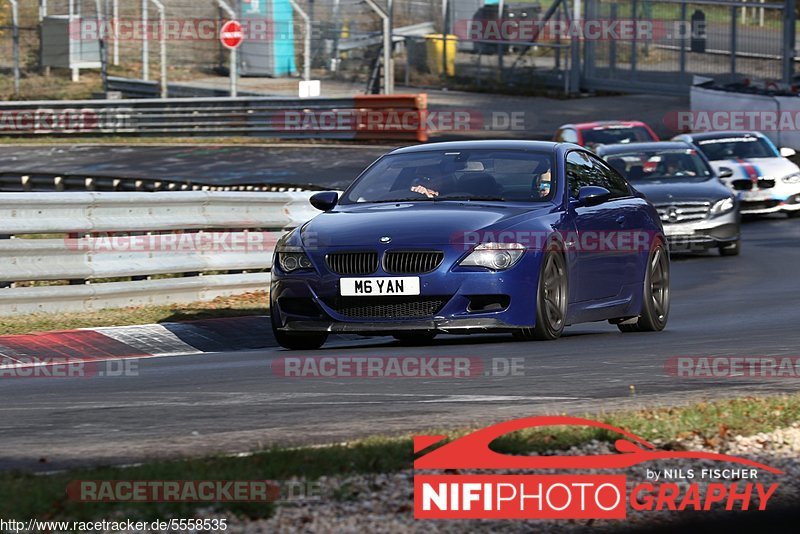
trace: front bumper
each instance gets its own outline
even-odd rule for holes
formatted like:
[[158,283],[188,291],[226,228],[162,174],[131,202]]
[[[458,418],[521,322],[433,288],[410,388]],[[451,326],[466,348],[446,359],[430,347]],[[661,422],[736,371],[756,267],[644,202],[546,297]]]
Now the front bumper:
[[[271,287],[271,308],[277,329],[284,332],[311,332],[354,333],[372,335],[387,335],[399,331],[422,330],[465,333],[476,332],[511,331],[535,325],[536,309],[536,291],[541,255],[529,252],[513,267],[505,272],[467,271],[442,267],[431,273],[420,275],[420,295],[409,297],[340,297],[340,279],[349,277],[324,272],[288,275],[276,272]],[[390,276],[381,270],[372,276]],[[453,265],[447,257],[442,265]]]
[[741,214],[746,215],[764,215],[774,213],[797,211],[800,210],[800,193],[788,196],[784,196],[774,193],[769,193],[751,199],[744,195],[739,196]]
[[322,332],[345,334],[349,333],[379,336],[388,336],[398,332],[417,331],[434,331],[453,334],[501,332],[513,331],[521,327],[505,323],[501,320],[492,318],[471,318],[455,319],[439,317],[429,320],[411,320],[391,322],[341,322],[321,321],[291,320],[280,330],[291,333]]
[[736,243],[740,238],[740,226],[738,214],[734,211],[728,214],[709,220],[674,224],[664,223],[664,230],[672,252],[701,251]]

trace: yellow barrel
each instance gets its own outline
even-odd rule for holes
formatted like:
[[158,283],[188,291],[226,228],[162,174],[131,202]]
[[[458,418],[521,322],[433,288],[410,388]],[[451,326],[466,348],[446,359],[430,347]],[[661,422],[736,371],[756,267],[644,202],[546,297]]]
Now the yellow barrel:
[[[437,75],[441,75],[443,70],[443,54],[444,40],[442,34],[430,34],[425,36],[426,42],[428,65],[431,72]],[[456,73],[456,65],[455,61],[457,52],[457,47],[458,39],[456,35],[449,34],[446,38],[447,53],[446,54],[446,70],[447,76],[453,77]]]

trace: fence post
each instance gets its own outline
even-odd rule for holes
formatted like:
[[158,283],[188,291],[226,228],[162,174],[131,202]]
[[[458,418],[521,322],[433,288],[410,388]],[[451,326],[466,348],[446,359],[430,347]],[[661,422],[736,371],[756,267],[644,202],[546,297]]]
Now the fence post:
[[104,94],[108,92],[108,64],[107,41],[105,29],[105,22],[100,0],[95,0],[96,18],[97,27],[99,28],[98,37],[99,35],[99,50],[101,66],[101,75]]
[[[238,57],[236,48],[231,48],[230,53],[229,67],[230,79],[230,96],[235,99],[238,95]],[[218,6],[225,11],[232,21],[237,19],[237,13],[223,0],[217,0]]]
[[16,97],[20,98],[20,79],[21,75],[20,70],[20,46],[19,23],[19,19],[18,4],[17,0],[9,0],[12,8],[12,28],[14,75],[14,92]]
[[149,13],[148,15],[149,0],[142,0],[141,7],[142,21],[141,21],[144,28],[141,51],[142,55],[142,79],[146,81],[149,80]]
[[685,27],[687,12],[687,5],[685,1],[681,3],[680,12],[681,26],[680,45],[679,62],[681,75],[685,74],[686,68],[686,27]]
[[394,94],[394,88],[393,71],[392,64],[393,59],[392,48],[393,44],[391,22],[387,13],[373,0],[364,0],[383,21],[383,60],[384,94]]
[[730,41],[730,73],[733,77],[736,73],[737,40],[737,8],[731,6],[730,10],[731,14]]
[[[631,79],[635,80],[637,77],[637,61],[638,57],[637,44],[637,32],[633,32],[633,38],[631,42],[631,55],[630,59],[631,75]],[[632,0],[632,19],[635,24],[638,19],[638,0]]]
[[450,28],[450,23],[449,0],[442,0],[442,15],[443,19],[442,32],[443,45],[442,50],[442,67],[441,71],[443,75],[442,78],[446,80],[447,78],[448,53],[447,40],[446,36],[449,34]]
[[44,69],[45,75],[49,75],[50,71],[49,67],[43,67],[44,59],[44,50],[42,45],[43,39],[43,22],[45,17],[47,17],[48,8],[47,4],[47,0],[39,0],[39,18],[38,16],[39,24],[38,30],[39,42],[39,68],[40,72]]
[[796,44],[795,27],[796,23],[795,4],[794,0],[785,0],[784,4],[783,23],[783,36],[782,73],[783,83],[791,84],[794,73],[794,57],[796,53],[795,48]]
[[[571,54],[570,59],[569,94],[575,94],[580,92],[581,73],[580,42],[580,38],[573,34],[570,39],[570,50]],[[570,22],[574,24],[580,19],[580,15],[574,11],[580,8],[580,3],[576,0],[571,11],[565,0],[565,11]]]
[[[311,77],[311,41],[312,25],[310,16],[307,14],[295,0],[289,0],[292,6],[304,22],[304,29],[305,33],[304,40],[304,55],[303,76],[303,80],[309,81]],[[311,4],[313,8],[313,1]]]
[[119,44],[119,0],[113,0],[113,11],[112,15],[113,27],[113,63],[115,66],[119,66],[119,51],[120,53]]
[[160,24],[159,33],[160,59],[160,92],[161,98],[168,98],[167,63],[166,42],[165,29],[166,25],[165,6],[158,0],[151,0],[158,10],[159,12],[159,20]]
[[[497,47],[498,61],[498,80],[502,83],[504,79],[504,54],[505,40],[503,35],[501,34]],[[505,6],[504,0],[499,0],[498,5],[498,22],[502,28]],[[445,46],[446,48],[446,41]]]

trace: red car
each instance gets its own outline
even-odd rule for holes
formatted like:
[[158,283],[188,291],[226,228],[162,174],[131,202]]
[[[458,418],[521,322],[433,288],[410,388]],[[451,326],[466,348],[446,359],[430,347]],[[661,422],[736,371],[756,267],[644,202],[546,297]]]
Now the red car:
[[648,125],[639,121],[599,121],[595,122],[562,125],[557,131],[554,137],[554,141],[572,143],[589,148],[600,145],[632,143],[659,141],[658,137]]

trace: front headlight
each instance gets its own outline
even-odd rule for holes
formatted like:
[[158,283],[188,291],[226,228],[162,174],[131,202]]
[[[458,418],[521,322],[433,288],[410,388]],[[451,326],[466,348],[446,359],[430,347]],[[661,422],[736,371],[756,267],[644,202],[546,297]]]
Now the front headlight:
[[481,267],[496,271],[501,271],[509,269],[518,262],[525,252],[525,246],[517,243],[485,243],[476,247],[471,254],[464,259],[460,264],[462,266],[470,266]]
[[715,203],[711,210],[711,214],[715,216],[723,214],[729,212],[735,208],[735,200],[730,197],[719,201]]
[[782,181],[785,183],[793,184],[797,184],[800,183],[800,173],[794,173],[790,175],[783,178]]
[[306,254],[302,250],[300,247],[280,247],[277,252],[277,261],[280,267],[284,272],[289,273],[300,270],[308,270],[313,269],[313,265]]

